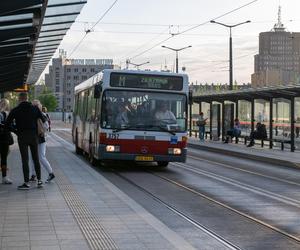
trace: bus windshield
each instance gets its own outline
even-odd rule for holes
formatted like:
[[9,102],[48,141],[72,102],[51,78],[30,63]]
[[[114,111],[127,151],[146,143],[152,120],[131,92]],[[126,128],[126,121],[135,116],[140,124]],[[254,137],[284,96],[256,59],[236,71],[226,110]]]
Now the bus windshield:
[[187,99],[184,94],[172,93],[163,93],[147,91],[111,90],[106,90],[103,95],[102,102],[102,109],[101,126],[102,128],[118,130],[135,130],[158,131],[182,132],[186,131],[186,103]]

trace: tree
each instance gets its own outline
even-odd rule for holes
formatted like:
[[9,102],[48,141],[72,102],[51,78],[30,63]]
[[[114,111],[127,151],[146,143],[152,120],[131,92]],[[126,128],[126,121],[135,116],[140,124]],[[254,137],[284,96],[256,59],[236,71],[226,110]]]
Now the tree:
[[50,90],[49,92],[46,88],[38,97],[37,99],[42,103],[42,105],[46,107],[49,112],[54,112],[57,106],[57,102],[56,98]]

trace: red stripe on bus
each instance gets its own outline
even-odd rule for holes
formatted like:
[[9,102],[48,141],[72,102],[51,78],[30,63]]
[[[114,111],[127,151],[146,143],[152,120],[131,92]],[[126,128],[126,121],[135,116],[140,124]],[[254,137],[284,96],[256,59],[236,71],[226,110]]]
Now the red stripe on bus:
[[186,142],[179,142],[176,144],[171,144],[170,141],[162,141],[144,140],[122,139],[107,139],[103,141],[101,141],[101,144],[112,145],[119,145],[120,147],[120,151],[121,153],[144,154],[167,154],[168,152],[168,148],[185,148],[186,146]]

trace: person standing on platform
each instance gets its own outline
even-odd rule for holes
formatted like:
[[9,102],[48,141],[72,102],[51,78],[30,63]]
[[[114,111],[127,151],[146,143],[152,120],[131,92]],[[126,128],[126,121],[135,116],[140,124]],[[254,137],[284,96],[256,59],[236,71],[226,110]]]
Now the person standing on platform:
[[14,121],[15,124],[17,137],[18,137],[18,143],[21,156],[22,160],[23,173],[24,177],[24,183],[17,188],[23,190],[27,190],[30,188],[29,181],[29,167],[28,148],[30,148],[31,153],[38,181],[37,183],[37,187],[40,188],[43,186],[43,182],[41,180],[41,171],[39,159],[38,154],[38,141],[37,122],[39,118],[44,123],[46,120],[40,110],[29,102],[28,101],[28,94],[25,92],[21,92],[19,95],[19,105],[13,109],[12,109],[7,118],[5,125],[8,129]]
[[[46,120],[45,124],[40,121],[38,121],[38,127],[42,126],[44,132],[38,130],[38,150],[39,158],[41,165],[45,168],[49,175],[46,181],[46,183],[48,183],[55,178],[52,167],[46,157],[46,130],[47,132],[49,126],[47,118],[45,113],[42,112],[44,117]],[[30,168],[31,176],[30,181],[34,183],[36,175],[34,169],[34,165],[31,161]],[[31,103],[42,111],[42,106],[39,100],[35,100]]]
[[[0,102],[0,152],[1,162],[2,182],[4,184],[12,184],[12,181],[8,178],[7,173],[8,168],[7,167],[7,158],[9,151],[9,145],[13,143],[13,139],[11,134],[9,130],[5,129],[4,125],[7,117],[8,116],[9,106],[9,101],[6,99],[2,99]],[[9,139],[10,140],[12,141],[10,143]]]
[[207,119],[208,118],[204,118],[204,116],[203,112],[200,112],[200,115],[197,121],[197,123],[196,123],[199,128],[199,137],[200,141],[204,141],[205,131],[205,127]]

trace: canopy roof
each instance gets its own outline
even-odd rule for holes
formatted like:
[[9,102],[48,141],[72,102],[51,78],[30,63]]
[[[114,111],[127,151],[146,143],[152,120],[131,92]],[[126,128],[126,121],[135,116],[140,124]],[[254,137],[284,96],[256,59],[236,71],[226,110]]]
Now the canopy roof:
[[67,31],[75,20],[80,11],[86,2],[86,0],[28,0],[24,1],[16,0],[11,0],[7,1],[0,1],[0,92],[14,89],[26,83],[34,84],[38,79],[56,50]]
[[297,85],[283,86],[270,87],[258,88],[250,88],[241,90],[231,91],[226,91],[218,93],[212,93],[194,96],[192,100],[198,103],[203,102],[210,102],[215,101],[219,102],[228,101],[247,100],[250,101],[254,99],[260,99],[269,100],[272,98],[283,98],[290,99],[291,97],[295,97],[300,96],[300,86],[298,83]]

